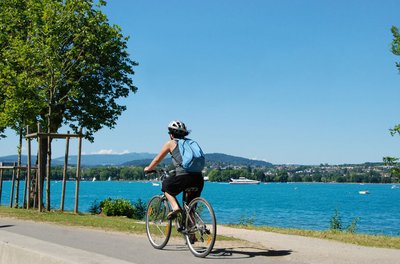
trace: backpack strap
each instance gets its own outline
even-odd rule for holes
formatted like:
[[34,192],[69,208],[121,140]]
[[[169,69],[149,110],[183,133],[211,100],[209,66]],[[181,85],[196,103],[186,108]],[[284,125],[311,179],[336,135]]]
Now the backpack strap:
[[[179,163],[176,159],[172,154],[172,152],[170,152],[171,156],[175,161],[176,164],[180,167],[182,167],[182,162]],[[176,149],[177,147],[179,151],[179,140],[181,139],[175,139],[174,137],[174,141],[175,141],[177,145],[176,144]],[[185,140],[184,138],[183,140]]]

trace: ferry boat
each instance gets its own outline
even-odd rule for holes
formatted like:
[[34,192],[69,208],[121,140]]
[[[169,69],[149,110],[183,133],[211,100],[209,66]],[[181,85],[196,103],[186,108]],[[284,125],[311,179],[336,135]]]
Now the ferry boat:
[[235,179],[231,178],[230,184],[260,184],[260,181],[248,179],[244,177],[239,177],[239,179]]

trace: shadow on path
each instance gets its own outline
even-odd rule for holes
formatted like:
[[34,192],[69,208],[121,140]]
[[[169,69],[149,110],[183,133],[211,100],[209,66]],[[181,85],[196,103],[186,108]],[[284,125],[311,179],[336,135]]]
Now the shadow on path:
[[277,257],[290,255],[292,252],[292,250],[270,250],[262,248],[246,247],[236,247],[234,248],[223,248],[215,249],[210,253],[209,257],[215,258],[222,257],[226,257],[236,259],[252,258],[260,256],[267,257]]
[[5,228],[12,227],[15,225],[0,225],[0,228]]
[[[260,257],[280,257],[289,255],[294,251],[290,250],[270,250],[263,248],[251,246],[244,246],[240,247],[230,247],[224,248],[222,247],[218,248],[214,248],[211,253],[206,258],[219,259],[242,259]],[[189,251],[188,247],[185,245],[172,244],[167,246],[164,250],[171,251]]]

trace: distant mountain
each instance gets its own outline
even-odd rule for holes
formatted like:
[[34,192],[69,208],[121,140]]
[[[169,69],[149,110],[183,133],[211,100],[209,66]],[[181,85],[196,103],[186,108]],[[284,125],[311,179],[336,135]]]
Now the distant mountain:
[[[151,159],[157,154],[145,153],[129,153],[125,154],[110,154],[82,155],[81,162],[82,166],[105,166],[110,165],[108,166],[116,165],[114,166],[121,165],[129,161],[136,160]],[[18,156],[16,155],[6,156],[0,157],[0,162],[17,162]],[[64,164],[64,157],[58,157],[52,159],[52,165],[56,166]],[[77,155],[70,155],[68,161],[69,165],[73,165],[77,164]],[[21,160],[23,164],[27,164],[27,156],[22,154]],[[36,156],[32,156],[32,164],[36,162]]]
[[[273,164],[263,161],[244,158],[220,153],[213,153],[209,154],[205,154],[207,164],[209,165],[222,166],[226,166],[230,165],[237,166],[241,166],[264,167],[269,167],[273,166]],[[128,166],[145,166],[149,164],[153,159],[144,159],[142,160],[135,160],[124,163],[123,165]],[[171,158],[165,158],[162,163],[165,164],[171,164]]]
[[[120,165],[124,166],[140,166],[144,167],[150,164],[152,160],[152,158],[150,159],[134,160],[126,162]],[[167,165],[172,163],[172,162],[171,158],[166,158],[160,163],[163,165]]]
[[[18,160],[18,155],[8,155],[10,156],[6,156],[0,157],[0,162],[7,163],[7,164],[17,162]],[[21,158],[21,163],[23,164],[27,164],[27,157],[26,155],[22,155]],[[36,162],[36,156],[31,156],[32,164],[35,162]]]
[[[110,154],[82,155],[81,162],[82,166],[147,166],[156,155],[157,154],[147,153],[129,153],[127,154]],[[245,166],[268,167],[273,166],[272,164],[264,161],[248,159],[246,158],[238,157],[220,153],[213,153],[209,154],[205,154],[208,165],[225,166],[231,165],[236,166]],[[0,162],[17,162],[17,155],[11,155],[9,156],[0,157]],[[52,158],[52,165],[56,166],[64,164],[64,157]],[[70,155],[68,160],[69,165],[73,165],[77,164],[77,155]],[[22,164],[27,164],[27,156],[23,155],[22,158]],[[162,162],[165,164],[171,164],[171,158],[167,158]],[[36,163],[36,156],[32,156],[32,164]]]
[[210,163],[214,163],[216,165],[224,165],[245,166],[266,167],[271,167],[274,165],[271,163],[259,160],[255,160],[246,158],[233,156],[225,154],[219,153],[211,153],[205,155],[206,157],[206,161]]
[[[151,159],[156,155],[149,153],[128,153],[126,154],[100,154],[82,155],[81,160],[81,164],[84,166],[104,166],[121,165],[129,161],[136,160]],[[77,156],[69,156],[69,164],[77,164]],[[64,157],[54,159],[54,161],[64,163]]]

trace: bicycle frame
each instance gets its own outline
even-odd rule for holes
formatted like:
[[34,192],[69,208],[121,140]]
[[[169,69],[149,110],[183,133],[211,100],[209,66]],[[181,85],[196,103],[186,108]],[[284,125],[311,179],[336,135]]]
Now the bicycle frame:
[[[182,206],[177,199],[176,201],[181,210],[175,219],[175,227],[177,231],[183,235],[190,250],[196,257],[205,257],[210,253],[214,245],[216,238],[216,220],[213,208],[208,201],[201,197],[194,197],[193,193],[198,192],[198,188],[193,187],[184,190],[182,198]],[[155,249],[163,249],[168,242],[171,234],[172,220],[166,217],[171,210],[171,207],[165,193],[151,198],[148,204],[146,212],[146,232],[150,242]],[[168,177],[168,174],[165,170],[153,171],[159,173],[161,181]]]

